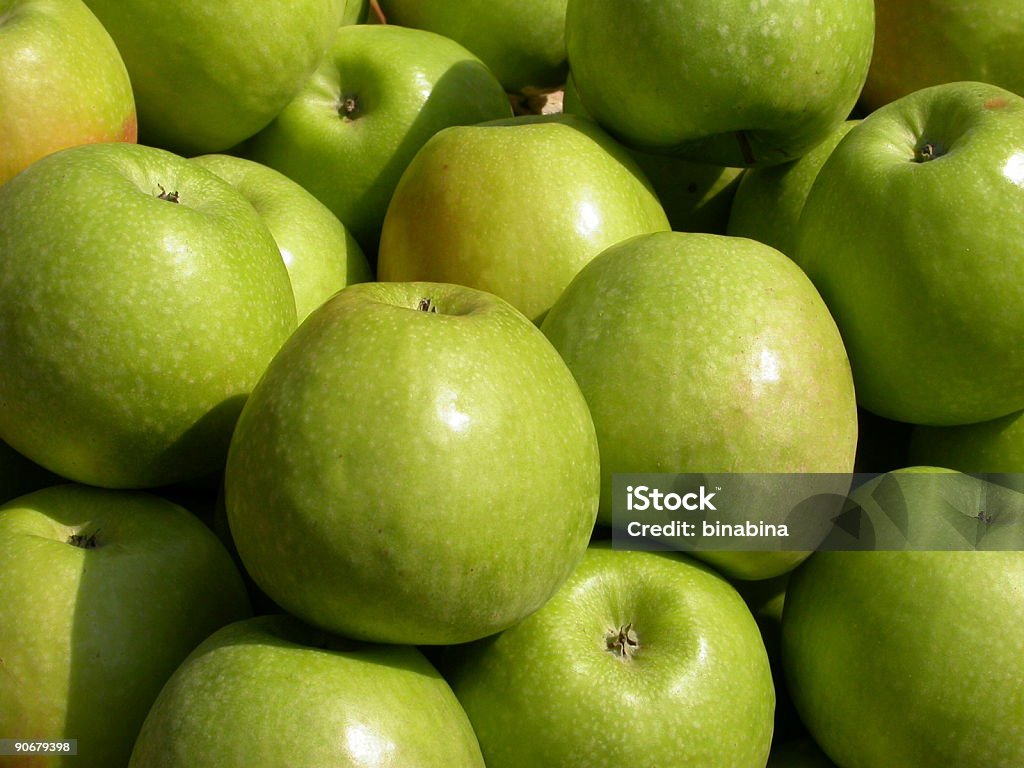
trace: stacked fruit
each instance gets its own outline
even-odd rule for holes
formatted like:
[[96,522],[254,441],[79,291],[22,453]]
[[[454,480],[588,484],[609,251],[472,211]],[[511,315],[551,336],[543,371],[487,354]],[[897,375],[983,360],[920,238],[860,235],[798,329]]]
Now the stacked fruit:
[[[1024,82],[1018,78],[1024,13],[995,2],[864,0],[465,1],[422,0],[171,3],[154,0],[0,0],[0,764],[121,767],[466,766],[721,768],[1024,766],[1024,558],[1018,546],[1024,449]],[[612,547],[614,477],[630,473],[845,473],[887,471],[856,492],[882,549],[943,551],[653,553]],[[978,516],[952,526],[935,479]],[[960,472],[1003,472],[998,489]]]

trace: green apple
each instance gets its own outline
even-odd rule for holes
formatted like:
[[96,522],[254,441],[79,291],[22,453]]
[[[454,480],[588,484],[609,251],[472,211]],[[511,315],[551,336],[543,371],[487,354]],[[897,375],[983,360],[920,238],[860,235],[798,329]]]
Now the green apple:
[[470,124],[511,115],[511,107],[501,85],[482,62],[458,43],[430,32],[387,25],[356,25],[339,28],[326,58],[298,94],[244,149],[249,157],[279,170],[309,190],[343,222],[369,254],[375,253],[385,209],[404,169],[421,146],[437,131],[455,124]]
[[310,193],[298,184],[277,171],[247,159],[221,154],[201,156],[191,159],[229,182],[254,206],[276,242],[289,274],[299,322],[334,293],[349,284],[371,280],[372,274],[364,254],[356,241],[332,213]]
[[499,298],[464,286],[417,283],[365,283],[347,287],[314,312],[283,346],[246,404],[231,443],[225,478],[228,523],[242,561],[258,586],[287,611],[322,628],[364,640],[417,644],[464,643],[503,629],[540,607],[566,578],[584,552],[596,515],[599,490],[599,463],[593,423],[577,384],[555,350],[528,320]]
[[453,127],[440,132],[424,145],[404,173],[385,216],[378,262],[378,279],[386,281],[428,280],[463,284],[499,295],[537,323],[577,272],[604,248],[635,235],[668,230],[670,225],[652,187],[627,152],[589,119],[573,115],[556,115],[526,116],[474,126]]
[[381,9],[390,23],[432,31],[457,41],[480,58],[497,77],[506,91],[517,93],[541,92],[556,89],[564,84],[567,70],[565,40],[565,21],[567,0],[467,0],[457,3],[445,0],[382,0]]
[[286,3],[225,0],[209,3],[184,3],[159,0],[85,0],[109,32],[125,61],[134,91],[138,111],[140,135],[143,142],[189,155],[224,151],[259,131],[291,100],[317,66],[337,28],[344,5],[338,0],[296,0]]
[[497,636],[455,651],[448,677],[477,734],[488,768],[555,766],[562,768],[764,768],[771,740],[774,693],[768,660],[755,622],[735,589],[711,570],[679,555],[594,548],[590,549],[569,580],[541,610]]
[[60,478],[27,459],[0,439],[0,504],[39,489],[62,482]]
[[858,121],[849,120],[842,123],[824,141],[797,160],[774,166],[748,169],[740,181],[732,202],[726,233],[732,236],[747,237],[765,243],[790,256],[794,254],[799,218],[813,183],[822,166],[840,141]]
[[[591,409],[599,440],[601,460],[601,522],[612,524],[612,478],[616,473],[845,473],[852,470],[857,436],[857,420],[853,384],[842,340],[822,300],[801,270],[780,252],[752,240],[708,234],[670,232],[637,237],[607,249],[579,273],[548,314],[541,327],[575,375]],[[794,566],[805,554],[749,552],[717,564],[735,576],[764,579]],[[701,553],[705,557],[728,558],[727,553]]]
[[132,87],[122,58],[106,30],[81,0],[0,0],[0,185],[38,159],[57,150],[96,141],[136,141],[136,115]]
[[958,81],[981,81],[997,85],[1019,94],[1024,92],[1024,57],[1018,41],[1024,33],[1024,5],[998,0],[875,0],[876,24],[875,43],[871,64],[861,97],[864,106],[870,111],[922,88]]
[[[1024,489],[1002,482],[1000,476],[970,475],[942,467],[915,466],[896,470],[871,478],[853,490],[849,497],[850,505],[844,511],[845,519],[824,546],[829,549],[870,549],[883,551],[922,550],[1024,550]],[[851,546],[847,546],[851,532],[856,537]]]
[[963,472],[1024,474],[1024,411],[1018,411],[990,421],[951,427],[937,427],[915,426],[910,435],[909,459],[917,464],[929,464],[953,468]]
[[341,20],[341,25],[349,25],[366,23],[371,13],[371,9],[370,0],[347,0],[344,4],[344,8]]
[[35,462],[71,480],[109,487],[153,487],[218,472],[223,466],[230,435],[245,398],[295,324],[295,308],[287,272],[272,237],[248,200],[213,173],[168,152],[135,144],[87,144],[47,156],[0,188],[0,357],[0,438]]
[[827,0],[779,3],[744,0],[667,0],[640,4],[606,0],[569,0],[566,21],[566,40],[569,62],[583,104],[612,134],[635,147],[710,163],[738,166],[770,165],[800,157],[827,137],[846,119],[856,102],[869,68],[874,32],[873,0]]
[[105,768],[125,765],[147,711],[176,666],[212,631],[249,615],[249,607],[239,574],[220,542],[203,524],[179,506],[145,493],[106,490],[74,485],[59,485],[26,495],[0,507],[0,682],[0,734],[20,740],[78,739],[77,756],[50,756],[18,765]]
[[133,768],[276,768],[295,765],[305,768],[339,768],[343,766],[414,766],[418,768],[484,768],[479,747],[467,717],[445,681],[416,648],[357,643],[325,634],[283,614],[237,622],[213,634],[190,655],[164,687],[144,723],[129,764]]
[[[725,234],[732,204],[743,169],[689,161],[684,159],[630,149],[631,155],[650,182],[664,209],[673,230]],[[570,72],[563,94],[563,112],[591,117],[581,103]]]
[[818,552],[791,576],[783,618],[783,653],[790,690],[803,719],[819,745],[843,768],[934,768],[941,765],[962,768],[1011,768],[1024,764],[1024,701],[1021,683],[1021,657],[1024,652],[1024,553],[1017,551],[989,552]]
[[1024,266],[1020,244],[1024,239],[1024,98],[983,83],[957,83],[926,88],[876,111],[851,130],[822,167],[802,211],[794,257],[816,284],[840,327],[850,356],[860,405],[882,417],[919,424],[954,425],[993,419],[1024,408]]

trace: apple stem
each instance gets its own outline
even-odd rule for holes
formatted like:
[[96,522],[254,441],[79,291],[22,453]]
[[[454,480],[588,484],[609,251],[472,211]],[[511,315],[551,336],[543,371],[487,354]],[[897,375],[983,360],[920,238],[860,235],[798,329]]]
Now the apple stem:
[[339,115],[348,120],[354,120],[358,115],[359,107],[359,103],[356,96],[345,96],[340,102],[338,108]]
[[179,191],[168,192],[162,185],[158,184],[157,185],[160,190],[160,194],[156,195],[159,199],[174,203],[179,203]]
[[931,142],[927,142],[915,149],[914,158],[914,162],[922,163],[930,161],[942,156],[945,152],[938,145]]
[[627,624],[609,632],[606,639],[607,649],[620,658],[625,659],[630,659],[636,654],[639,648],[639,643],[637,634],[633,627],[632,621]]
[[67,543],[73,546],[85,549],[93,549],[97,547],[97,543],[96,539],[99,532],[98,530],[88,534],[73,534],[68,537]]

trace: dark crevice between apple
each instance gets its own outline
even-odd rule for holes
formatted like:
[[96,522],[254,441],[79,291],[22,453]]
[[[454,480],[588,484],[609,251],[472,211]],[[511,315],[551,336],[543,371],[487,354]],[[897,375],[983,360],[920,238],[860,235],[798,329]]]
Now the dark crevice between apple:
[[99,532],[98,530],[88,534],[79,533],[71,534],[66,541],[69,545],[85,549],[94,549],[98,547],[97,537]]
[[160,194],[156,195],[158,199],[167,201],[173,203],[180,203],[180,196],[177,190],[168,192],[162,185],[158,184],[157,185],[160,190]]
[[342,96],[338,101],[337,109],[339,116],[348,121],[352,121],[358,118],[361,112],[361,106],[357,96],[352,94]]
[[918,163],[928,162],[937,159],[946,154],[946,148],[939,144],[932,142],[926,142],[914,148],[913,162]]
[[736,136],[739,147],[744,163],[749,166],[755,166],[756,160],[753,149],[747,136],[746,131],[741,130],[736,132]]
[[639,650],[639,640],[637,634],[631,622],[609,632],[606,637],[607,650],[619,658],[629,661]]

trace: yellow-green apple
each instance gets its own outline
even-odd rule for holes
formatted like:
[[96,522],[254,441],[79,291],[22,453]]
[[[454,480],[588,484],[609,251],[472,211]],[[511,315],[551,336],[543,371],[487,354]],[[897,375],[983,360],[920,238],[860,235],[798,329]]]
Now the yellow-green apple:
[[241,559],[255,583],[285,610],[324,629],[365,640],[417,644],[465,643],[503,629],[540,607],[561,584],[583,554],[596,517],[599,487],[597,443],[588,408],[568,368],[537,328],[511,306],[495,296],[463,286],[420,283],[364,283],[347,287],[311,314],[283,346],[245,406],[232,440],[224,479],[228,522]]
[[284,175],[257,162],[229,155],[218,154],[196,157],[191,160],[212,171],[235,187],[255,208],[276,242],[288,272],[295,302],[297,321],[301,322],[314,309],[347,284],[372,280],[372,274],[366,258],[357,242],[334,215],[308,191]]
[[453,127],[440,132],[423,146],[404,173],[389,206],[382,231],[377,278],[386,281],[425,280],[458,283],[491,292],[505,299],[537,323],[577,272],[604,248],[635,235],[668,230],[670,225],[650,184],[628,153],[591,120],[574,115],[522,116],[475,126]]
[[448,126],[475,123],[511,115],[511,107],[501,85],[480,60],[456,42],[431,32],[388,25],[341,26],[319,68],[278,116],[245,147],[246,155],[284,173],[310,191],[340,219],[373,258],[384,214],[400,175],[420,147],[436,132]]
[[158,0],[84,0],[113,37],[128,69],[137,105],[141,141],[187,155],[225,151],[262,129],[294,96],[319,63],[341,19],[343,4],[337,0],[296,0],[286,3],[253,3],[242,0],[223,0],[211,3],[183,3]]
[[849,120],[842,123],[823,141],[799,159],[775,166],[747,169],[736,190],[728,217],[726,233],[732,236],[751,238],[771,246],[790,256],[794,254],[799,219],[808,194],[820,169],[840,141],[858,121]]
[[205,637],[222,626],[249,616],[248,601],[238,572],[219,540],[193,515],[171,502],[140,492],[116,491],[64,484],[23,496],[0,507],[0,646],[0,734],[20,740],[78,739],[77,756],[39,755],[17,765],[107,768],[126,765],[146,712],[173,671]]
[[131,757],[131,768],[276,768],[290,764],[307,768],[337,768],[341,766],[414,766],[421,768],[484,768],[479,746],[466,715],[445,681],[416,648],[358,643],[326,634],[284,614],[239,621],[216,632],[201,644],[171,677],[149,712]]
[[1024,97],[983,83],[954,83],[921,90],[877,110],[851,130],[821,168],[801,214],[794,257],[816,284],[841,330],[850,357],[860,405],[885,418],[919,424],[954,425],[994,419],[1024,407],[1024,273]]
[[[998,473],[1019,476],[1018,481],[1024,480],[1024,411],[1018,411],[994,420],[952,427],[913,426],[910,438],[909,459],[916,464],[928,464],[952,468],[963,472],[984,473]],[[1024,491],[1024,482],[1018,485]]]
[[1024,553],[1017,551],[985,552],[959,551],[817,552],[791,575],[783,617],[783,658],[792,696],[805,723],[823,750],[842,768],[934,768],[941,765],[962,768],[1013,768],[1024,763],[1024,703],[1020,660],[1024,651]]
[[[822,300],[801,270],[781,252],[752,240],[708,234],[670,232],[636,237],[607,249],[580,272],[551,309],[541,327],[575,375],[588,402],[597,431],[601,458],[601,522],[612,524],[612,479],[616,473],[845,473],[852,470],[857,436],[857,421],[852,376],[840,336]],[[807,553],[791,552],[700,553],[734,576],[762,579],[792,568]]]
[[917,550],[1024,550],[1024,489],[1002,481],[1004,476],[972,475],[937,466],[911,466],[869,478],[853,490],[843,514],[844,519],[824,546],[828,549]]
[[371,12],[371,6],[369,0],[347,0],[344,4],[344,8],[341,20],[341,25],[346,25],[361,24],[366,22]]
[[[673,230],[725,234],[732,204],[743,169],[721,166],[627,148],[632,157],[650,182],[660,201]],[[563,93],[563,109],[565,113],[590,116],[580,101],[570,72]]]
[[44,158],[0,188],[0,357],[0,438],[33,461],[71,480],[108,487],[154,487],[221,471],[231,432],[246,396],[282,342],[295,327],[295,307],[287,271],[271,235],[250,203],[226,182],[209,171],[169,152],[136,144],[110,143],[71,147]]
[[876,23],[874,52],[861,97],[862,105],[870,111],[913,92],[930,86],[959,81],[980,81],[997,85],[1019,94],[1024,93],[1024,58],[1018,41],[1024,33],[1024,6],[1002,0],[875,0]]
[[81,0],[1,0],[0,5],[0,185],[38,159],[57,150],[80,144],[108,141],[136,141],[136,115],[132,87],[122,58],[106,30]]
[[441,663],[476,732],[488,768],[555,766],[562,768],[667,768],[764,768],[771,740],[774,693],[768,661],[757,626],[742,599],[724,579],[706,567],[677,554],[620,551],[594,546],[564,585],[542,609],[499,635],[447,653]]
[[611,0],[569,0],[566,21],[566,40],[569,63],[584,106],[612,134],[635,147],[705,162],[739,166],[769,165],[800,157],[827,137],[847,117],[856,102],[869,68],[874,32],[873,0],[833,0],[779,3],[738,0],[666,0],[635,5]]
[[456,4],[445,0],[382,0],[381,9],[390,23],[432,31],[457,41],[480,58],[497,77],[506,91],[517,93],[535,93],[556,89],[564,84],[567,70],[565,42],[565,20],[567,0],[464,0]]

